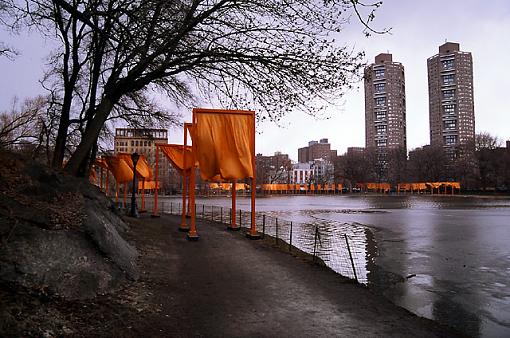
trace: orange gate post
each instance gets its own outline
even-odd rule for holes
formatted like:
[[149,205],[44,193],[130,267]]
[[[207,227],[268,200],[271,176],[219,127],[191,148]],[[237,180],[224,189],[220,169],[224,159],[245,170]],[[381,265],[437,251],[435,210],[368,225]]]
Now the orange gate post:
[[108,196],[109,190],[109,171],[107,168],[106,173],[106,180],[105,185],[106,183],[105,191],[105,195]]
[[103,169],[104,168],[100,167],[100,183],[99,185],[100,191],[104,191],[103,188]]
[[240,230],[240,226],[237,226],[236,221],[236,188],[237,180],[233,180],[231,190],[231,200],[232,198],[231,205],[231,222],[227,229],[230,230],[236,231]]
[[151,215],[151,217],[155,218],[160,217],[160,215],[158,209],[158,196],[159,190],[158,192],[159,185],[158,187],[159,177],[159,149],[157,144],[154,145],[156,145],[155,164],[155,183],[154,198],[154,202],[153,211]]
[[256,169],[255,146],[255,112],[252,112],[252,134],[251,145],[253,176],[252,180],[251,193],[251,223],[250,230],[245,235],[250,239],[260,239],[261,237],[259,233],[257,233],[256,225],[255,208],[256,186]]
[[179,231],[188,232],[190,229],[186,221],[186,216],[187,210],[189,214],[189,200],[188,202],[188,206],[186,206],[186,195],[188,194],[187,189],[187,168],[186,170],[187,165],[186,161],[187,135],[187,127],[188,123],[184,123],[184,133],[183,152],[182,150],[183,156],[183,169],[182,180],[183,184],[182,191],[182,204],[181,217],[181,221],[180,225],[178,229]]
[[145,177],[142,177],[142,186],[141,203],[141,207],[139,211],[137,212],[141,213],[145,213],[148,211],[145,208]]
[[117,180],[115,182],[115,187],[116,191],[115,196],[115,205],[116,203],[115,207],[118,208],[119,206],[119,184]]
[[124,183],[123,194],[124,194],[123,199],[123,207],[126,208],[127,202],[127,183]]
[[[195,191],[195,173],[196,151],[196,143],[193,139],[193,130],[192,133],[192,160],[190,172],[189,194],[190,198],[189,205],[191,213],[191,221],[190,228],[187,235],[187,239],[191,241],[197,241],[199,238],[196,228],[196,224]],[[193,129],[196,126],[195,121],[195,115],[193,111],[192,123]]]

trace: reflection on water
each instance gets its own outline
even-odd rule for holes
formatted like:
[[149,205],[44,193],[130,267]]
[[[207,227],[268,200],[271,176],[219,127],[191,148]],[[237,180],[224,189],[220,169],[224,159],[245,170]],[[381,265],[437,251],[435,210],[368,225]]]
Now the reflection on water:
[[[295,222],[295,239],[307,252],[313,250],[315,226],[319,226],[321,238],[321,249],[319,254],[336,272],[353,277],[343,234],[347,235],[354,259],[359,280],[380,291],[394,302],[420,315],[445,323],[471,336],[491,337],[510,336],[510,241],[510,199],[440,196],[377,196],[350,195],[346,196],[275,196],[257,199],[257,210],[279,218]],[[207,198],[198,203],[229,206],[230,201],[226,199]],[[249,211],[249,199],[238,199],[238,207]],[[297,221],[303,226],[296,226]]]

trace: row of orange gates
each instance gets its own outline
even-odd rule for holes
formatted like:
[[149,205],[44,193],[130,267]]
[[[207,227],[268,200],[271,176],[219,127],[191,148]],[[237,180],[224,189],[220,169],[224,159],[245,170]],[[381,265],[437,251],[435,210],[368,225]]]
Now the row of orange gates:
[[[220,182],[224,184],[230,183],[232,199],[232,214],[236,213],[236,189],[238,185],[237,181],[249,179],[252,187],[256,187],[255,152],[255,112],[242,110],[226,110],[194,108],[192,112],[192,123],[184,123],[184,141],[182,145],[176,144],[156,144],[155,169],[153,173],[145,157],[141,154],[136,166],[136,175],[139,180],[138,188],[142,193],[141,211],[145,211],[145,193],[147,189],[154,190],[154,208],[151,216],[159,216],[158,204],[159,181],[158,177],[160,152],[164,155],[183,178],[182,209],[182,215],[179,230],[188,232],[188,240],[195,240],[199,238],[196,227],[195,190],[188,187],[195,187],[195,171],[199,169],[202,180],[209,182]],[[115,197],[118,204],[120,184],[124,186],[124,205],[126,205],[127,193],[129,183],[133,181],[135,170],[130,154],[118,154],[114,156],[105,156],[96,160],[95,165],[100,168],[98,178],[95,169],[91,173],[91,180],[99,183],[100,188],[108,195],[108,178],[110,172],[115,179]],[[255,189],[251,189],[251,226],[246,235],[252,239],[261,238],[256,229],[255,216]],[[240,226],[236,224],[236,217],[232,217],[228,229],[233,230],[239,230]],[[186,217],[188,212],[191,217],[189,226]],[[192,145],[188,146],[188,133],[192,141]]]
[[[272,194],[276,193],[277,194],[298,194],[302,193],[321,194],[341,194],[343,191],[343,184],[262,184],[261,189],[263,193]],[[461,187],[459,182],[425,182],[421,183],[399,183],[395,188],[396,193],[407,193],[405,192],[416,193],[445,194],[455,194],[456,191],[459,192]],[[360,191],[366,192],[389,193],[393,187],[388,183],[356,183],[355,188]]]
[[[397,184],[396,189],[397,193],[407,192],[414,193],[447,194],[455,194],[456,191],[460,193],[461,186],[459,182],[420,182],[418,183],[401,183]],[[391,185],[388,183],[360,183],[355,186],[362,191],[370,192],[369,191],[375,192],[388,193],[391,191]]]

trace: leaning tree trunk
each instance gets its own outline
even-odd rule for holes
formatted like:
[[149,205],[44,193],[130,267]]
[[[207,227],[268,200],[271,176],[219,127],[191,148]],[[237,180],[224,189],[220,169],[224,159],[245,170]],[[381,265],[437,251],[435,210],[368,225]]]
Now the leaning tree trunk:
[[62,110],[59,123],[59,126],[56,139],[55,144],[52,161],[52,166],[56,168],[61,168],[63,163],[67,141],[68,132],[70,115],[71,99],[70,95],[66,90],[66,95],[64,99]]
[[75,176],[82,176],[85,174],[82,170],[87,162],[92,149],[96,143],[100,133],[113,107],[115,102],[112,98],[105,95],[98,107],[95,114],[83,136],[80,143],[71,157],[65,168],[67,172]]

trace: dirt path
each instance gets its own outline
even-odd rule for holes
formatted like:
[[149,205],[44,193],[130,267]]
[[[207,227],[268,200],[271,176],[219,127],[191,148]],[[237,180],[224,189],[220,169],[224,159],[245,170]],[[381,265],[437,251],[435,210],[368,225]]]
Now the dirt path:
[[241,233],[229,233],[220,225],[206,223],[199,228],[201,239],[197,242],[187,242],[184,234],[177,231],[178,218],[167,216],[160,219],[143,218],[132,223],[133,229],[131,235],[142,253],[142,281],[151,286],[153,294],[151,301],[161,306],[159,312],[149,318],[141,327],[152,328],[151,334],[198,336],[276,336],[281,337],[352,336],[363,337],[398,336],[407,337],[412,333],[416,337],[451,336],[455,334],[429,320],[420,318],[340,276],[325,267],[315,265],[276,249],[268,242],[246,240]]
[[[132,226],[127,238],[134,243],[141,253],[140,262],[141,278],[113,294],[100,297],[94,301],[74,302],[43,300],[26,295],[15,295],[28,327],[22,332],[7,332],[7,336],[39,336],[46,332],[46,336],[69,335],[73,336],[174,337],[200,336],[209,337],[405,337],[453,337],[455,333],[429,320],[419,318],[381,297],[322,266],[310,263],[306,258],[293,256],[273,246],[271,241],[250,241],[240,233],[227,232],[223,225],[206,223],[199,226],[200,238],[199,242],[188,242],[184,233],[177,231],[179,217],[166,215],[155,220],[145,215],[139,220],[127,220]],[[0,297],[13,295],[0,288]]]

